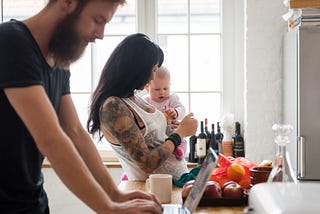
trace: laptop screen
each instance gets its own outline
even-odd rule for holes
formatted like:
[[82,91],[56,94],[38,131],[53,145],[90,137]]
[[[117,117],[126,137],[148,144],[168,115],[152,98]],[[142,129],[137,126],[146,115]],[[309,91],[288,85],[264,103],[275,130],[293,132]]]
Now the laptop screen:
[[201,199],[206,186],[206,184],[209,179],[211,174],[212,174],[213,170],[216,166],[218,157],[211,147],[210,149],[209,147],[207,155],[201,166],[201,168],[197,176],[188,196],[187,197],[183,205],[184,209],[185,208],[192,213],[194,212],[199,203]]

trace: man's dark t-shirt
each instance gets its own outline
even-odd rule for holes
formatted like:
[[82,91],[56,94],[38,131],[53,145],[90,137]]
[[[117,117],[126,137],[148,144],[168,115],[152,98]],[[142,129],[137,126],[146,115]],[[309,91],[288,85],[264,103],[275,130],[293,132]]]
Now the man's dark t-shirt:
[[57,113],[62,95],[70,94],[69,78],[70,80],[70,72],[60,69],[57,67],[51,68],[43,57],[37,44],[30,32],[24,24],[16,20],[12,20],[0,25],[0,168],[1,172],[0,179],[0,213],[49,213],[47,196],[43,188],[43,176],[41,172],[42,163],[44,158],[37,148],[33,138],[28,131],[26,127],[13,108],[4,93],[4,88],[25,87],[35,85],[39,85],[43,86],[54,108]]

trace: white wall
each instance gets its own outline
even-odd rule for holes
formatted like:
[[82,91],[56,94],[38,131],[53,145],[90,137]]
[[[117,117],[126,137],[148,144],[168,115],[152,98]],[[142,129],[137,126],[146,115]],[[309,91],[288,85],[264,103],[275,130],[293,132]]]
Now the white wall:
[[287,30],[287,25],[281,16],[289,10],[284,6],[283,1],[275,0],[246,0],[244,4],[245,14],[245,38],[244,65],[245,69],[244,74],[245,83],[244,100],[244,105],[245,117],[244,122],[246,146],[246,157],[254,161],[259,162],[265,159],[275,160],[275,149],[274,136],[271,128],[273,124],[281,122],[282,112],[281,113],[282,85],[282,50],[283,46],[282,39],[283,35]]

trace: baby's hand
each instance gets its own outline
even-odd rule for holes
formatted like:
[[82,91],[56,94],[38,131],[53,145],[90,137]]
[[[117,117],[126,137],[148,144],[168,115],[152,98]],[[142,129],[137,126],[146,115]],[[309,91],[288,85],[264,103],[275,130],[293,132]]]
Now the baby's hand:
[[173,108],[169,108],[164,111],[173,119],[176,119],[178,116],[177,111]]
[[170,127],[173,129],[175,129],[179,126],[180,122],[177,120],[172,120],[171,123]]

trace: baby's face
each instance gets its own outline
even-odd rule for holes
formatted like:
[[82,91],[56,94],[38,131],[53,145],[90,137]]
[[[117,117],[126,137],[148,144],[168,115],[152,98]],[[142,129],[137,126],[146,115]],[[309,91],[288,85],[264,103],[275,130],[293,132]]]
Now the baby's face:
[[161,102],[169,98],[170,92],[170,78],[160,79],[156,77],[154,79],[150,81],[149,88],[149,93],[153,101],[157,102]]

